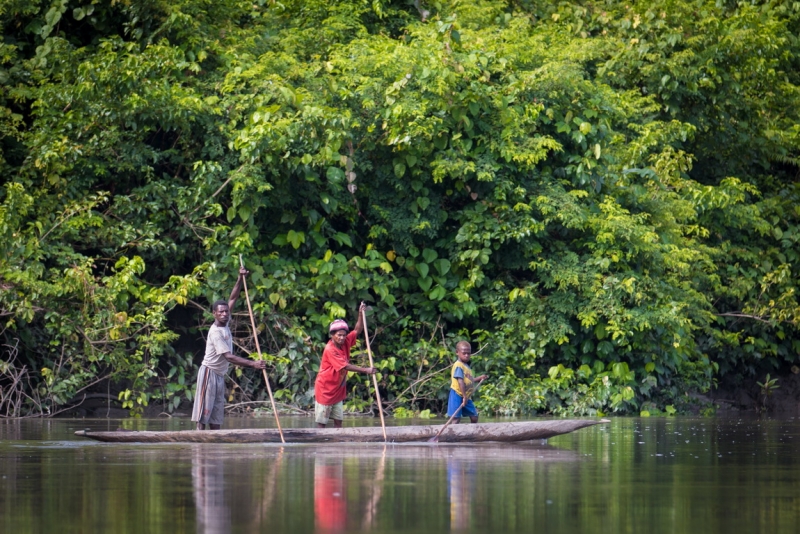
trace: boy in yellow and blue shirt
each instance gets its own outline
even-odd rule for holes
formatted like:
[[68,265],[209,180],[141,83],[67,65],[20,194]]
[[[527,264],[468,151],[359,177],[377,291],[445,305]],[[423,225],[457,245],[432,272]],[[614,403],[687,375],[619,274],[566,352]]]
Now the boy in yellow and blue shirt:
[[471,398],[469,398],[462,408],[462,404],[465,394],[470,397],[475,387],[487,378],[485,374],[474,379],[469,364],[471,357],[471,347],[469,342],[465,341],[459,341],[456,346],[457,360],[454,364],[451,371],[451,386],[448,403],[447,416],[449,417],[455,414],[454,422],[458,423],[462,415],[467,415],[472,423],[478,423],[478,413]]

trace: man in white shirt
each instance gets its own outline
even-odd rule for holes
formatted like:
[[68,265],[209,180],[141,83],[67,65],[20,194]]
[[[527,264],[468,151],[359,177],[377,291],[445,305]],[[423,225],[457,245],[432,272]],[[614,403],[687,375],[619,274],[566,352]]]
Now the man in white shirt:
[[265,362],[246,359],[233,354],[232,334],[229,328],[230,312],[233,308],[241,290],[243,278],[250,272],[241,267],[238,278],[227,303],[222,300],[215,301],[211,307],[215,320],[209,330],[206,342],[205,355],[198,374],[193,410],[191,420],[197,422],[197,430],[204,430],[205,424],[212,430],[221,429],[224,414],[225,387],[224,378],[230,363],[242,367],[248,367],[262,370],[266,368]]

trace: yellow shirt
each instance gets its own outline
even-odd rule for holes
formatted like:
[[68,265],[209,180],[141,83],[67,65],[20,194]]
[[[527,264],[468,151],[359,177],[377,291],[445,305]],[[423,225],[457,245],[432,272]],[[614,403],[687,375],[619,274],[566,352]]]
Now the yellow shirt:
[[464,385],[467,391],[472,391],[473,377],[472,372],[469,366],[458,359],[454,364],[451,370],[451,388],[463,398],[465,393],[461,389],[457,378],[455,377],[456,369],[462,368]]

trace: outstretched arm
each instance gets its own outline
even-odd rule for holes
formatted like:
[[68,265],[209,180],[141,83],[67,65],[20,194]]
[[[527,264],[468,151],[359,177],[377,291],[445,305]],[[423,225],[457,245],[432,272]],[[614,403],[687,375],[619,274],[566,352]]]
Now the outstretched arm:
[[472,396],[480,385],[487,377],[487,375],[482,375],[476,378],[473,381],[468,388],[463,378],[456,378],[459,384],[462,392],[464,392],[463,398],[465,403],[467,398],[471,398]]
[[377,368],[373,367],[367,367],[365,368],[353,365],[354,364],[348,364],[343,368],[350,372],[354,372],[366,374],[377,374]]
[[230,353],[226,353],[223,355],[227,361],[234,365],[241,367],[247,367],[262,370],[266,368],[266,362],[262,360],[252,360],[234,355]]
[[238,298],[243,284],[244,278],[250,272],[243,267],[240,268],[238,277],[229,297],[228,306],[231,314],[233,312],[234,306]]

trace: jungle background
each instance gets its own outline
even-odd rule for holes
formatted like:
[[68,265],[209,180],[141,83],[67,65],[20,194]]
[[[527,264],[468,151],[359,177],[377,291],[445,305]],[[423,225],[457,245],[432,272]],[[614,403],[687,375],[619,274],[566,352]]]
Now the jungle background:
[[[137,415],[152,407],[169,414],[190,405],[213,300],[228,297],[243,255],[262,349],[281,406],[303,408],[313,404],[313,381],[331,319],[342,317],[354,324],[359,301],[371,305],[368,324],[386,408],[399,416],[442,412],[456,340],[472,341],[475,369],[490,376],[477,401],[484,413],[503,415],[667,414],[712,409],[714,391],[755,391],[761,406],[799,371],[800,171],[800,1],[763,1],[333,0],[0,0],[0,345],[0,416],[54,415],[96,398]],[[249,370],[231,372],[231,403],[256,408],[266,399],[262,377]],[[232,324],[240,353],[255,353],[243,293]],[[363,374],[350,377],[349,411],[370,411],[373,398]],[[363,340],[353,357],[366,362]]]

